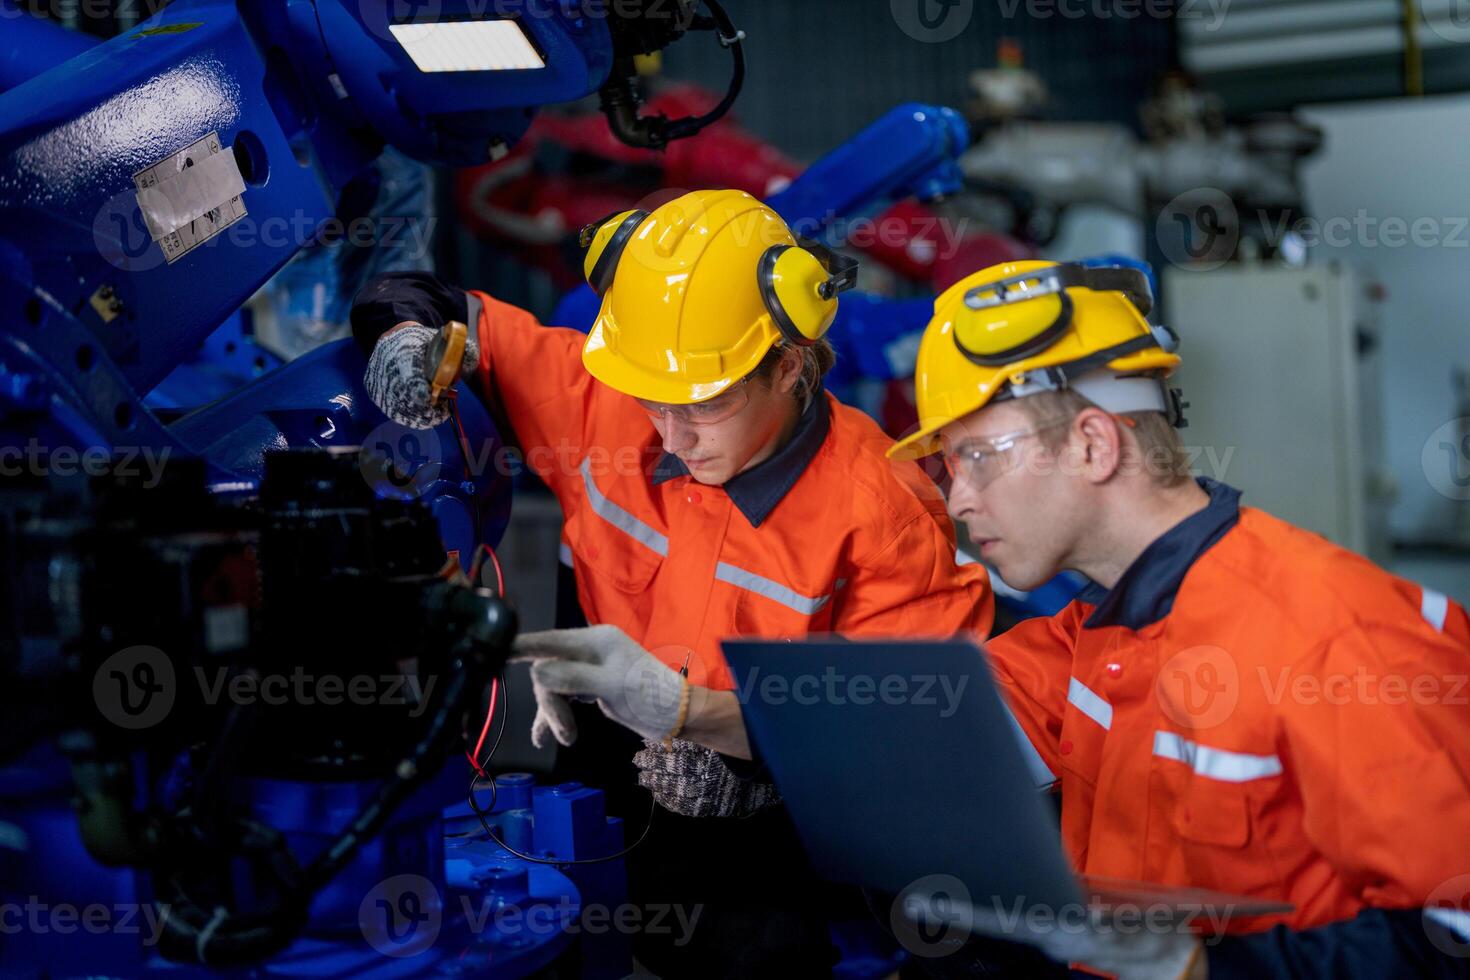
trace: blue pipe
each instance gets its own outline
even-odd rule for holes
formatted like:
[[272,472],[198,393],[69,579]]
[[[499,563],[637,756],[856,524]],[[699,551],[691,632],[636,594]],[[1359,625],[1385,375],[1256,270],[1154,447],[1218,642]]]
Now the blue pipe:
[[0,92],[8,90],[94,47],[99,40],[79,32],[70,30],[56,23],[29,14],[14,0],[0,0],[0,84]]

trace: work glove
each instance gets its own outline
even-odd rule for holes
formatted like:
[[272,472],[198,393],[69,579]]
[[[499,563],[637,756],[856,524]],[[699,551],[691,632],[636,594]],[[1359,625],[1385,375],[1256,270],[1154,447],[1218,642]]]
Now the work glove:
[[673,812],[692,817],[747,817],[764,808],[778,804],[781,798],[774,785],[741,779],[725,763],[720,754],[711,749],[677,738],[667,747],[661,742],[645,739],[645,748],[634,755],[634,761],[639,770],[639,784],[650,791],[658,804]]
[[[434,401],[430,384],[431,370],[425,360],[427,350],[439,331],[416,323],[400,327],[384,335],[375,345],[364,376],[364,386],[375,405],[394,422],[411,429],[430,429],[443,423],[450,418],[449,399]],[[473,370],[479,361],[478,340],[472,328],[467,338],[460,375]]]
[[1200,939],[1188,931],[1170,926],[1159,928],[1149,925],[1146,920],[1124,924],[1107,922],[1098,912],[1090,912],[1086,930],[1054,928],[1038,935],[1039,941],[1034,943],[1050,958],[1060,963],[1084,965],[1090,970],[1114,975],[1120,980],[1194,980],[1205,976],[1204,954]]
[[[1019,910],[1007,916],[1006,910],[955,900],[949,895],[904,892],[895,902],[905,920],[923,924],[918,927],[926,937],[937,929],[955,944],[975,935],[1029,944],[1059,964],[1075,965],[1123,980],[1204,980],[1206,966],[1202,941],[1180,924],[1151,921],[1146,909],[1138,909],[1130,916],[1095,908],[1066,910],[1078,914],[1049,916],[1035,921],[1029,911],[1023,918]],[[918,913],[926,908],[932,913],[926,917]],[[895,907],[895,926],[901,913]]]
[[602,625],[579,629],[547,631],[520,635],[515,641],[512,660],[533,660],[531,672],[537,709],[531,732],[533,744],[543,748],[553,736],[563,747],[572,745],[578,734],[568,697],[597,701],[603,714],[649,740],[662,741],[682,726],[688,707],[687,678],[655,658],[616,626]]

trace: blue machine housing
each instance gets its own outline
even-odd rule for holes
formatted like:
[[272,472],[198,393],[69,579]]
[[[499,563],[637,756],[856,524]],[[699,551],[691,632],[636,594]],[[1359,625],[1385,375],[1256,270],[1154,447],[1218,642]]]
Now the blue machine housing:
[[[248,416],[252,388],[234,393],[215,424],[197,416],[185,427],[164,426],[142,401],[342,208],[344,188],[390,143],[423,161],[479,163],[521,136],[539,104],[582,97],[602,85],[613,61],[607,18],[588,15],[579,4],[526,0],[495,13],[516,20],[547,61],[540,71],[421,73],[387,28],[393,5],[334,0],[179,0],[141,26],[92,47],[1,2],[37,49],[11,72],[10,82],[41,71],[0,95],[0,378],[0,445],[136,447],[207,456],[221,481],[249,481],[251,447],[240,438],[195,442],[186,432],[208,437]],[[135,175],[212,135],[232,158],[245,188],[239,197],[247,216],[170,263],[149,230],[134,183]],[[297,368],[291,408],[305,410],[308,389],[328,414],[344,398],[366,402],[358,377],[344,377],[326,356],[323,378]],[[286,427],[254,449],[320,444],[319,434]],[[436,19],[463,19],[483,7],[464,0],[433,4]],[[280,381],[261,388],[260,414],[282,410]],[[507,482],[482,479],[473,496],[508,492]],[[339,426],[342,437],[366,432]]]
[[[269,373],[231,392],[215,378],[185,378],[156,397],[166,422],[143,399],[208,341],[229,361],[244,332],[218,329],[331,218],[342,216],[348,185],[390,144],[426,162],[480,163],[521,136],[538,106],[594,93],[611,70],[612,42],[606,19],[586,15],[577,4],[536,0],[496,6],[497,15],[515,18],[548,63],[538,72],[420,73],[380,19],[402,5],[341,0],[177,0],[149,21],[107,42],[95,43],[25,14],[12,0],[1,0],[0,77],[0,448],[148,450],[161,457],[203,456],[216,490],[250,492],[258,484],[265,450],[370,444],[401,465],[403,480],[373,484],[382,495],[426,499],[448,548],[469,564],[478,544],[499,542],[512,500],[495,427],[477,398],[458,398],[458,423],[415,434],[388,423],[362,390],[363,356],[350,341],[329,345],[284,366],[235,366]],[[345,871],[317,896],[303,937],[257,971],[260,975],[325,976],[527,975],[553,961],[571,942],[568,926],[589,893],[611,906],[626,892],[619,860],[572,879],[551,865],[526,862],[488,844],[446,834],[443,809],[463,797],[466,774],[451,763],[441,779],[419,789]],[[147,883],[131,870],[104,868],[89,856],[78,835],[68,763],[45,742],[0,771],[0,901],[87,907],[147,904]],[[170,263],[146,222],[134,176],[211,138],[239,172],[244,217]],[[621,849],[621,827],[600,815],[601,793],[576,787],[533,793],[526,776],[505,787],[496,814],[529,852],[595,856]],[[28,930],[0,936],[0,973],[213,974],[163,961],[132,933],[116,930],[97,935]],[[376,786],[354,781],[323,783],[239,780],[230,787],[232,807],[283,830],[303,854],[335,836]],[[361,895],[404,875],[423,883],[438,901],[435,936],[411,949],[420,919],[403,895]],[[520,909],[549,928],[513,931],[465,912],[484,905]],[[431,12],[449,21],[485,8],[466,0],[435,0]],[[224,395],[174,422],[175,410]],[[382,929],[371,925],[375,911],[391,918]]]
[[[463,801],[464,771],[453,765],[396,811],[393,820],[352,866],[317,896],[307,931],[281,954],[253,971],[258,976],[355,978],[365,976],[518,978],[548,967],[579,940],[588,980],[625,976],[631,967],[630,938],[613,931],[579,933],[578,922],[588,905],[613,911],[627,898],[624,861],[565,867],[528,861],[483,838],[479,823]],[[106,869],[90,859],[77,836],[67,762],[49,746],[39,746],[15,765],[0,769],[0,793],[7,832],[25,842],[26,860],[17,860],[13,848],[0,848],[0,899],[9,911],[0,943],[0,976],[74,975],[216,977],[216,970],[167,962],[155,950],[158,915],[145,878],[128,869]],[[487,820],[502,841],[531,858],[574,860],[616,855],[624,846],[622,821],[606,817],[603,793],[574,783],[538,787],[527,773],[497,776],[499,793]],[[237,811],[282,830],[297,853],[312,855],[376,788],[370,783],[305,784],[272,780],[247,780],[235,785]],[[84,927],[83,915],[104,915],[106,926]],[[71,923],[52,917],[56,909],[76,909]],[[31,905],[38,909],[40,929],[29,921]]]

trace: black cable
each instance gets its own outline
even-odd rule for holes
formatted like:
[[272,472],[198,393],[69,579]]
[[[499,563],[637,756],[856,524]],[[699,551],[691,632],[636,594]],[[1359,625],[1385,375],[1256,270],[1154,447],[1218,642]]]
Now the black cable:
[[721,44],[731,50],[733,65],[731,82],[721,102],[709,112],[701,116],[675,120],[669,123],[663,136],[666,142],[695,135],[728,114],[743,89],[746,73],[746,64],[743,47],[744,34],[736,28],[719,0],[702,0],[711,12],[716,32]]
[[658,150],[664,149],[673,141],[694,136],[728,114],[743,89],[746,75],[746,61],[743,48],[744,33],[738,30],[718,0],[702,0],[711,11],[711,17],[696,17],[691,29],[714,32],[721,46],[730,49],[733,64],[731,80],[722,100],[709,113],[670,120],[662,114],[645,117],[638,114],[642,100],[633,82],[635,71],[631,57],[618,54],[613,73],[600,91],[602,109],[614,134],[628,146]]
[[[473,488],[468,494],[474,522],[473,529],[473,540],[476,548],[481,543],[484,532],[474,471],[471,461],[471,449],[459,414],[457,402],[457,392],[452,388],[448,394],[450,411],[464,465],[464,481]],[[478,329],[474,325],[469,329]]]
[[[614,854],[590,859],[566,859],[542,858],[523,853],[508,845],[490,827],[487,816],[493,814],[498,795],[498,787],[493,776],[481,776],[490,765],[504,735],[509,722],[509,702],[508,691],[502,674],[500,687],[505,692],[502,724],[496,738],[483,762],[472,768],[472,773],[468,794],[468,803],[490,840],[516,857],[527,862],[557,866],[581,865],[603,863],[621,858],[642,844],[647,837],[652,825],[657,804],[651,790],[649,812],[644,828],[636,841]],[[483,777],[488,780],[492,794],[489,809],[481,809],[475,794]]]

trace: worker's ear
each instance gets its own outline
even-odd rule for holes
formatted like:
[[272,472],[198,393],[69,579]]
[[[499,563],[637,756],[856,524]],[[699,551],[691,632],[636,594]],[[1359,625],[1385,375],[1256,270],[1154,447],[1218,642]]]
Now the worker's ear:
[[1123,437],[1116,417],[1098,408],[1090,407],[1078,413],[1072,424],[1068,449],[1077,457],[1070,461],[1076,472],[1091,483],[1098,484],[1105,483],[1118,473],[1123,457]]
[[801,350],[792,346],[787,346],[782,349],[782,354],[776,365],[772,380],[772,389],[779,394],[788,394],[792,392],[800,378],[803,365],[803,356]]

